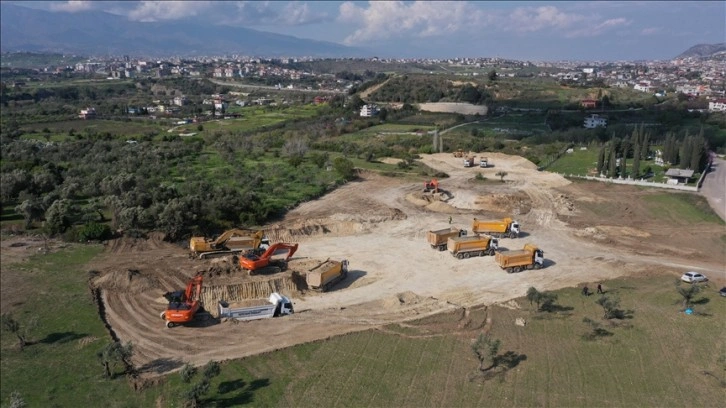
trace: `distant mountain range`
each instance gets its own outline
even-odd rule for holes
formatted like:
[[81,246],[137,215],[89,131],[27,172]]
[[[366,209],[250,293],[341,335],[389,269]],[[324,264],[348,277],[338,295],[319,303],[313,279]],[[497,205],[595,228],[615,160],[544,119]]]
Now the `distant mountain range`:
[[717,44],[699,44],[692,47],[687,50],[676,57],[677,58],[689,58],[687,57],[696,58],[709,57],[717,53],[726,51],[726,43],[719,43]]
[[87,55],[173,56],[226,55],[236,54],[254,56],[269,56],[359,57],[371,54],[365,50],[329,42],[311,40],[239,27],[202,25],[192,20],[169,22],[135,22],[114,14],[96,11],[69,13],[44,11],[0,2],[0,49],[3,53],[20,51],[61,53]]

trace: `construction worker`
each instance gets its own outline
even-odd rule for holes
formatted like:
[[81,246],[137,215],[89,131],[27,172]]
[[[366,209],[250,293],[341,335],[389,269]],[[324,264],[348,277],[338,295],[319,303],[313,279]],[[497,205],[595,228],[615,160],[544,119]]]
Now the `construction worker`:
[[452,222],[452,216],[449,216],[449,220],[448,221],[450,225]]

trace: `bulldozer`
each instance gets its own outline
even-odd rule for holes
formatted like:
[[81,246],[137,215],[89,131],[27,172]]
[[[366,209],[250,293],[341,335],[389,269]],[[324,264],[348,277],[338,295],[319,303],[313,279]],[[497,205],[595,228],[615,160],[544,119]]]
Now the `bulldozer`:
[[457,158],[463,158],[465,156],[465,152],[461,149],[459,149],[454,152],[453,151],[453,156]]
[[190,242],[190,250],[193,256],[202,259],[218,256],[223,256],[229,254],[233,254],[255,250],[269,246],[269,242],[264,235],[264,231],[259,230],[231,229],[226,231],[214,240],[209,240],[204,237],[191,237]]
[[[248,271],[249,275],[265,273],[274,273],[286,270],[288,261],[298,249],[298,244],[280,243],[276,243],[269,247],[265,252],[260,255],[252,251],[240,256],[239,260],[239,264],[242,269]],[[273,255],[278,255],[286,252],[284,259],[273,259]]]

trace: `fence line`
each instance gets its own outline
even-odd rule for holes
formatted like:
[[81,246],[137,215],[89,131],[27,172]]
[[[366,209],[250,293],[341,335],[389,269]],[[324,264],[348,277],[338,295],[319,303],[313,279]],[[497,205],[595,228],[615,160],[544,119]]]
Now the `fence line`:
[[[616,184],[636,185],[640,186],[670,189],[685,191],[690,191],[697,192],[700,187],[696,186],[676,185],[644,180],[625,179],[617,178],[616,179],[610,178],[576,175],[570,174],[556,173],[566,177],[573,178],[577,178],[594,181],[606,182]],[[699,179],[699,186],[701,182]]]

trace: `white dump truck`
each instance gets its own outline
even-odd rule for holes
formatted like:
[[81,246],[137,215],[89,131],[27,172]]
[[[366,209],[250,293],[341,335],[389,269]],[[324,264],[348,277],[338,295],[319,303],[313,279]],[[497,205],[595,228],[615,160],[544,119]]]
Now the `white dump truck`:
[[290,299],[275,292],[271,294],[268,300],[261,299],[257,300],[250,300],[232,304],[222,301],[218,302],[219,319],[230,318],[238,320],[251,320],[289,315],[294,313],[293,305]]

